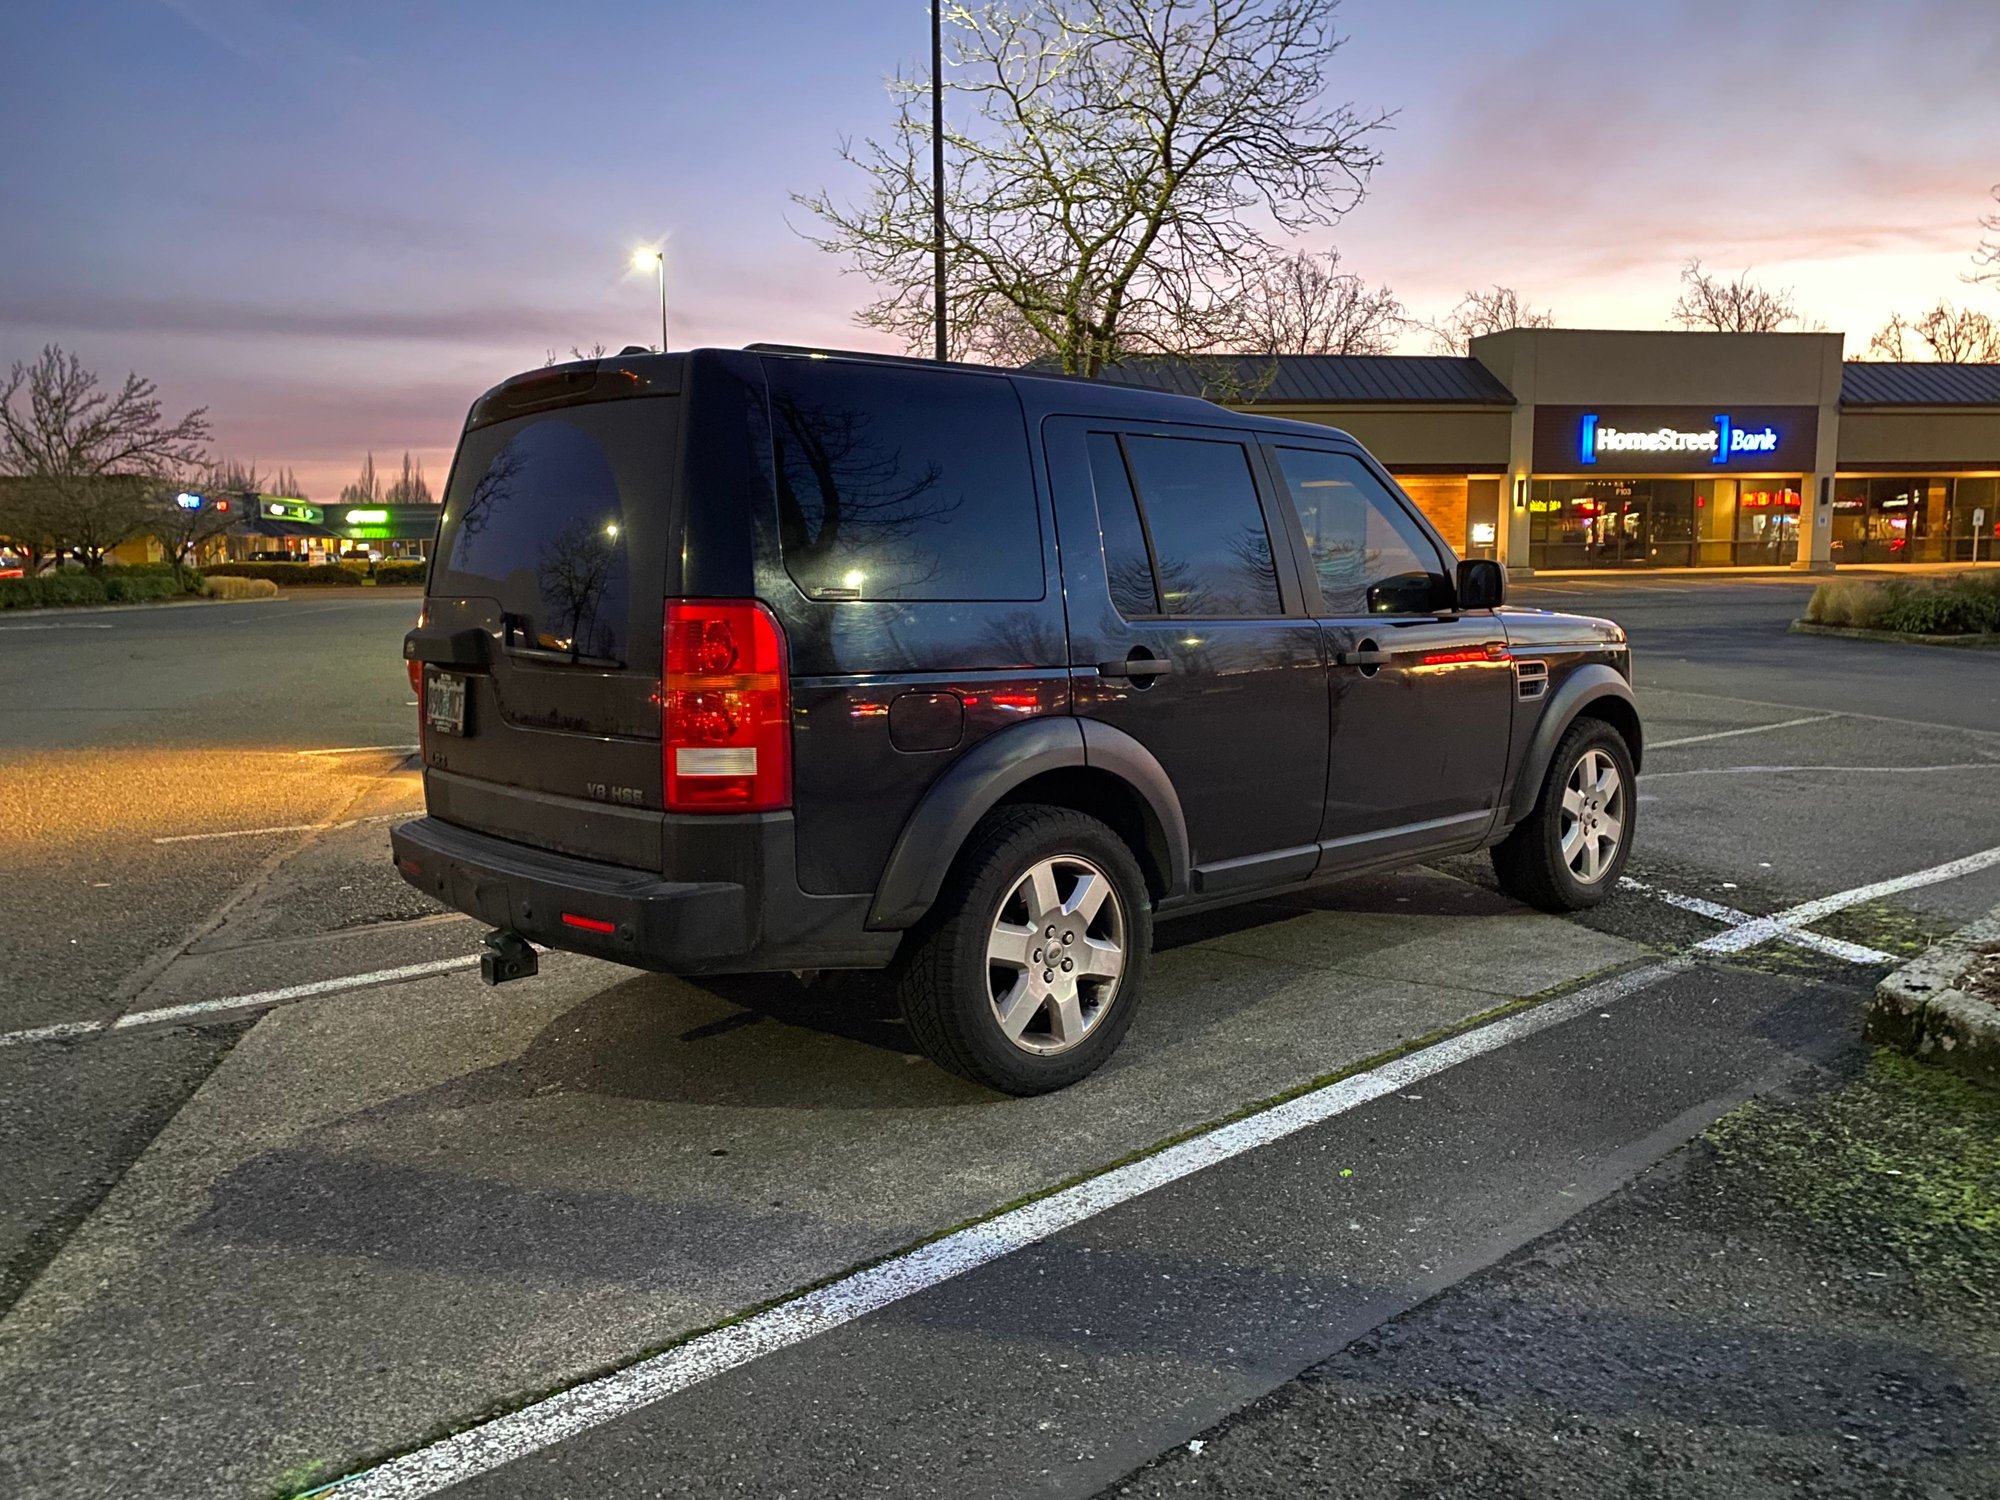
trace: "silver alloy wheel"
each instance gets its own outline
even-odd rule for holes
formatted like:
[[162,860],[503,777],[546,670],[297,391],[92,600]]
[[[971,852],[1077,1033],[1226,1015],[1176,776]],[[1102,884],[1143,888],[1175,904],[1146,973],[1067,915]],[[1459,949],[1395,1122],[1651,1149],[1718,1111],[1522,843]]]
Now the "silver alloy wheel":
[[1124,965],[1127,927],[1121,901],[1108,876],[1092,862],[1076,855],[1057,855],[1036,862],[998,905],[987,946],[989,998],[996,1021],[1009,1041],[1030,1054],[1055,1055],[1074,1048],[1101,1023],[1116,998]]
[[1614,759],[1602,749],[1586,749],[1572,769],[1562,794],[1561,853],[1573,876],[1584,885],[1595,884],[1608,873],[1622,844],[1626,814],[1624,784]]

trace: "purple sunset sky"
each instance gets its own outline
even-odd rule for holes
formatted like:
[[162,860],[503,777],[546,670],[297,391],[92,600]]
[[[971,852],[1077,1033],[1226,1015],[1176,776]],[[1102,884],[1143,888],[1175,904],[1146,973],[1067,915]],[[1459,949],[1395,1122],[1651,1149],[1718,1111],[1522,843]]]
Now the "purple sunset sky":
[[[107,376],[151,374],[176,408],[207,404],[224,452],[296,471],[309,492],[330,498],[371,447],[380,461],[413,449],[439,482],[467,402],[487,385],[572,344],[651,342],[657,317],[650,278],[627,269],[633,245],[667,238],[676,346],[769,340],[871,346],[849,319],[867,289],[799,237],[792,191],[858,188],[834,159],[837,138],[883,127],[885,73],[916,65],[928,44],[923,0],[822,0],[821,4],[277,3],[273,0],[15,0],[1,12],[0,365],[59,341]],[[1368,201],[1313,245],[1338,244],[1350,269],[1390,285],[1419,314],[1436,314],[1470,286],[1507,282],[1569,326],[1661,327],[1687,256],[1796,289],[1804,310],[1860,347],[1891,311],[1915,312],[1942,294],[2000,316],[2000,290],[1962,283],[2000,160],[2000,13],[1991,0],[1663,0],[1647,5],[1570,0],[1346,0],[1332,97],[1398,112]]]

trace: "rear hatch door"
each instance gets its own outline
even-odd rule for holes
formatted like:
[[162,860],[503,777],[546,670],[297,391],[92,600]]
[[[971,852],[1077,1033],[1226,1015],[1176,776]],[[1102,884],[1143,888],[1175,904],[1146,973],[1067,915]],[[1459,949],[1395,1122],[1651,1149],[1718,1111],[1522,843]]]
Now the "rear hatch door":
[[425,661],[422,715],[427,801],[432,816],[544,848],[656,871],[661,866],[662,780],[659,691],[664,583],[679,461],[680,416],[674,365],[646,377],[583,365],[504,385],[477,406],[453,466],[422,624],[412,637],[411,654]]

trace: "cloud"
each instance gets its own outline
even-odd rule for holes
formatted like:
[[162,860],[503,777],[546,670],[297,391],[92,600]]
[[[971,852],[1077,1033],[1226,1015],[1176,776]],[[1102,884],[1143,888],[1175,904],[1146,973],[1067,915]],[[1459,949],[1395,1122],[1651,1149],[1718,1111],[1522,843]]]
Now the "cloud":
[[185,296],[166,299],[75,293],[53,290],[0,303],[0,326],[67,333],[168,334],[221,338],[277,336],[369,342],[439,342],[486,346],[504,342],[534,346],[544,341],[565,344],[578,336],[577,330],[602,319],[602,310],[585,311],[522,304],[466,306],[422,309],[329,307],[302,303],[277,304],[217,301]]

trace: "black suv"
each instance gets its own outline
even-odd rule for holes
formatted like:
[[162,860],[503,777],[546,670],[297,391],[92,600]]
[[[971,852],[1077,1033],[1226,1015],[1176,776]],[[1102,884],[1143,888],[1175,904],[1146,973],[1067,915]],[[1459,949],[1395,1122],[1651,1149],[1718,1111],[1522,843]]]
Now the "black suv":
[[1083,1078],[1113,1051],[1142,1000],[1154,919],[1488,845],[1508,891],[1552,911],[1592,905],[1613,887],[1632,841],[1641,740],[1623,631],[1596,619],[1501,609],[1505,577],[1493,562],[1460,562],[1384,471],[1339,430],[1236,413],[1197,399],[997,370],[756,346],[567,364],[507,380],[473,405],[452,471],[423,613],[404,650],[420,692],[427,815],[393,830],[394,859],[409,882],[490,925],[488,979],[534,972],[534,944],[680,974],[891,967],[912,1035],[942,1065],[1011,1093],[1041,1092]]

